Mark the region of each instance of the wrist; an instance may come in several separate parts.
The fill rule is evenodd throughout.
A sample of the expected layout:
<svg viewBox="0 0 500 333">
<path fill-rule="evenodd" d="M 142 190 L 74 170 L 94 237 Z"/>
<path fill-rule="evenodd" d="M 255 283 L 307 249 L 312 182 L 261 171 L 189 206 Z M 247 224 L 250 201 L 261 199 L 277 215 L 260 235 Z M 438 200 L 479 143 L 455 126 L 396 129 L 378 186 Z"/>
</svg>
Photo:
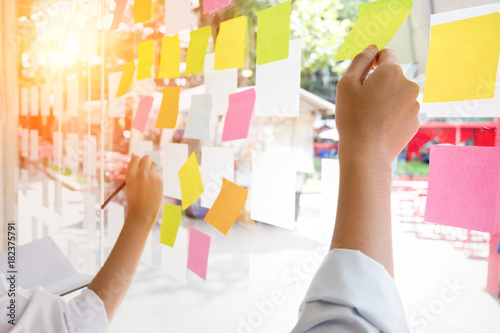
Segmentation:
<svg viewBox="0 0 500 333">
<path fill-rule="evenodd" d="M 363 168 L 367 168 L 371 170 L 384 171 L 388 171 L 390 174 L 393 160 L 385 150 L 378 147 L 370 147 L 369 145 L 357 146 L 352 146 L 339 144 L 338 157 L 339 155 L 339 164 L 342 166 L 356 168 L 356 169 Z"/>
<path fill-rule="evenodd" d="M 146 212 L 139 210 L 131 209 L 129 208 L 128 212 L 126 217 L 124 226 L 131 227 L 135 229 L 145 230 L 148 232 L 150 231 L 156 219 L 157 213 L 153 214 L 150 212 Z"/>
</svg>

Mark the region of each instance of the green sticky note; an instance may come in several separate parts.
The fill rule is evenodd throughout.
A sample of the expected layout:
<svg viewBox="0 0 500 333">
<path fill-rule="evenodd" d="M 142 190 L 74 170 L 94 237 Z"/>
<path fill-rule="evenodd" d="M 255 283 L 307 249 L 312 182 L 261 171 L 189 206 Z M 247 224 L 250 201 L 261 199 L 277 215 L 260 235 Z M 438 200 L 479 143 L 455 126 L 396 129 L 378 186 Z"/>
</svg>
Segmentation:
<svg viewBox="0 0 500 333">
<path fill-rule="evenodd" d="M 185 73 L 186 75 L 195 73 L 203 71 L 204 65 L 204 61 L 210 35 L 212 34 L 211 26 L 206 26 L 199 29 L 190 32 L 190 39 L 189 46 L 187 50 L 186 59 L 186 68 Z"/>
<path fill-rule="evenodd" d="M 288 58 L 289 46 L 290 26 L 291 4 L 289 1 L 283 3 L 263 10 L 258 12 L 258 20 L 257 41 L 256 50 L 257 64 L 260 65 Z"/>
<path fill-rule="evenodd" d="M 380 50 L 386 46 L 404 22 L 412 10 L 412 0 L 381 0 L 359 5 L 359 17 L 353 28 L 340 48 L 333 59 L 337 61 L 351 59 L 370 45 L 375 44 Z"/>
<path fill-rule="evenodd" d="M 161 229 L 160 242 L 165 245 L 173 247 L 174 245 L 181 219 L 182 210 L 180 206 L 164 204 L 163 207 L 163 213 L 162 218 Z"/>
</svg>

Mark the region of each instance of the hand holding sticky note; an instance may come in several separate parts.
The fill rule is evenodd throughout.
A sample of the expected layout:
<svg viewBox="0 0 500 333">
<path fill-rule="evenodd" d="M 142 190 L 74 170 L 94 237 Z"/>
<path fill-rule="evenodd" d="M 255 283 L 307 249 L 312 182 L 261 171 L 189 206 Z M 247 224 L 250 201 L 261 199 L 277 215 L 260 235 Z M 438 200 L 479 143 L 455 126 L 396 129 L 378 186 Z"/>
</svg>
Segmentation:
<svg viewBox="0 0 500 333">
<path fill-rule="evenodd" d="M 359 17 L 357 21 L 341 47 L 336 54 L 333 59 L 337 61 L 351 59 L 361 52 L 370 45 L 375 44 L 379 50 L 383 49 L 389 42 L 409 15 L 412 9 L 412 0 L 380 0 L 359 5 Z"/>
</svg>

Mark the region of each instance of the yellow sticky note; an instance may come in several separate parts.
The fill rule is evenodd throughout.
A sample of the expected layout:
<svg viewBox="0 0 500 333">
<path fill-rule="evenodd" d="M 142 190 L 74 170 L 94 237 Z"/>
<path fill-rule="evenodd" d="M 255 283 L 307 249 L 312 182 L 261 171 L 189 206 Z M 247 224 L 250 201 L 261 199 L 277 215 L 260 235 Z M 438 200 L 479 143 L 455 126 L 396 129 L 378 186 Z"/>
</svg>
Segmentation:
<svg viewBox="0 0 500 333">
<path fill-rule="evenodd" d="M 247 199 L 248 194 L 248 190 L 224 178 L 223 181 L 221 190 L 213 205 L 206 215 L 204 220 L 213 226 L 225 235 L 226 235 L 236 220 Z"/>
<path fill-rule="evenodd" d="M 182 198 L 182 209 L 184 210 L 196 201 L 202 193 L 203 193 L 204 189 L 200 173 L 196 156 L 194 151 L 183 166 L 178 172 L 181 190 Z"/>
<path fill-rule="evenodd" d="M 289 49 L 290 27 L 291 4 L 289 0 L 278 5 L 262 10 L 257 13 L 258 17 L 257 43 L 256 48 L 256 54 L 257 64 L 260 65 L 288 58 Z"/>
<path fill-rule="evenodd" d="M 170 128 L 172 129 L 176 127 L 178 114 L 180 93 L 180 87 L 167 87 L 162 90 L 163 95 L 161 104 L 156 124 L 156 128 Z"/>
<path fill-rule="evenodd" d="M 139 43 L 138 48 L 138 57 L 137 76 L 137 80 L 152 78 L 152 69 L 154 56 L 153 52 L 154 48 L 154 40 L 148 40 L 143 42 Z"/>
<path fill-rule="evenodd" d="M 119 97 L 125 95 L 129 89 L 131 84 L 133 80 L 133 76 L 136 68 L 134 61 L 129 62 L 122 65 L 122 74 L 117 92 L 115 97 Z"/>
<path fill-rule="evenodd" d="M 146 22 L 147 21 L 151 19 L 152 15 L 152 0 L 134 0 L 133 15 L 134 13 L 134 23 Z"/>
<path fill-rule="evenodd" d="M 160 66 L 158 76 L 159 79 L 168 78 L 176 78 L 180 76 L 180 66 L 181 54 L 180 43 L 178 35 L 174 35 L 174 36 L 162 38 L 162 46 L 161 51 Z"/>
<path fill-rule="evenodd" d="M 446 102 L 494 98 L 496 77 L 500 51 L 500 13 L 492 14 L 431 26 L 431 41 L 428 56 L 423 99 L 424 103 Z"/>
<path fill-rule="evenodd" d="M 189 46 L 187 50 L 186 61 L 186 67 L 185 74 L 187 75 L 203 71 L 204 65 L 204 61 L 209 39 L 212 32 L 211 26 L 206 26 L 199 29 L 190 32 L 190 41 Z"/>
<path fill-rule="evenodd" d="M 181 207 L 174 205 L 163 204 L 163 211 L 161 227 L 160 242 L 165 245 L 172 247 L 174 246 L 175 241 L 178 229 L 180 224 L 182 212 Z"/>
<path fill-rule="evenodd" d="M 333 59 L 337 61 L 351 59 L 370 45 L 375 44 L 380 50 L 386 46 L 404 22 L 412 10 L 412 0 L 380 0 L 359 5 L 359 17 L 351 31 Z"/>
<path fill-rule="evenodd" d="M 220 30 L 216 41 L 214 70 L 218 70 L 234 68 L 242 68 L 244 64 L 245 43 L 247 27 L 247 19 L 244 15 L 236 18 L 222 22 L 220 25 Z"/>
</svg>

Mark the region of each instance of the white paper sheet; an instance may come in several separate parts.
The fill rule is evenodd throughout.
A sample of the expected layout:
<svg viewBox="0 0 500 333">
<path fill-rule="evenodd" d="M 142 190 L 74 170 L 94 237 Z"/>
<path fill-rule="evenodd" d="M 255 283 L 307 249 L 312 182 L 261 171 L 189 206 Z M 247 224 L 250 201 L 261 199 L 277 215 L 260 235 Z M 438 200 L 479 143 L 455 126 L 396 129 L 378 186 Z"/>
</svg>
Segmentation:
<svg viewBox="0 0 500 333">
<path fill-rule="evenodd" d="M 25 87 L 21 88 L 21 116 L 24 116 L 28 115 L 29 111 L 29 89 L 28 87 Z"/>
<path fill-rule="evenodd" d="M 38 140 L 38 130 L 30 130 L 30 160 L 35 161 L 37 161 L 39 157 L 38 150 L 38 145 L 39 147 Z"/>
<path fill-rule="evenodd" d="M 140 157 L 142 157 L 148 153 L 146 152 L 152 151 L 153 149 L 153 143 L 152 141 L 142 140 L 137 140 L 132 142 L 132 146 L 131 153 Z"/>
<path fill-rule="evenodd" d="M 42 205 L 47 208 L 49 207 L 49 181 L 48 177 L 44 176 L 42 176 Z"/>
<path fill-rule="evenodd" d="M 38 116 L 39 112 L 39 87 L 37 86 L 34 86 L 30 87 L 30 113 L 31 116 Z"/>
<path fill-rule="evenodd" d="M 207 208 L 211 208 L 220 192 L 222 184 L 222 179 L 225 178 L 231 181 L 234 181 L 234 153 L 232 149 L 215 147 L 202 147 L 201 158 L 201 172 L 204 189 L 201 198 L 201 206 Z"/>
<path fill-rule="evenodd" d="M 29 129 L 22 129 L 21 134 L 21 156 L 25 158 L 28 158 L 29 156 Z"/>
<path fill-rule="evenodd" d="M 229 103 L 229 94 L 235 93 L 237 90 L 237 84 L 238 73 L 237 69 L 230 69 L 214 71 L 214 67 L 215 53 L 206 54 L 204 66 L 204 78 L 205 92 L 212 94 L 212 114 L 217 115 L 225 115 L 227 111 Z"/>
<path fill-rule="evenodd" d="M 108 90 L 109 94 L 108 96 L 109 106 L 108 113 L 109 117 L 121 117 L 119 118 L 125 117 L 126 107 L 125 96 L 115 97 L 118 89 L 122 74 L 122 72 L 117 72 L 113 73 L 110 73 L 108 77 Z"/>
<path fill-rule="evenodd" d="M 490 99 L 451 102 L 435 103 L 421 103 L 421 111 L 426 112 L 427 117 L 498 117 L 500 114 L 500 58 L 498 63 L 494 98 Z M 442 24 L 484 15 L 500 12 L 500 3 L 486 5 L 447 12 L 431 15 L 431 26 Z"/>
<path fill-rule="evenodd" d="M 191 107 L 189 111 L 187 116 L 184 137 L 193 139 L 208 140 L 210 137 L 210 122 L 212 107 L 212 98 L 211 94 L 201 94 L 197 95 L 191 95 Z"/>
<path fill-rule="evenodd" d="M 54 211 L 59 214 L 62 214 L 62 184 L 60 181 L 56 181 L 54 184 Z"/>
<path fill-rule="evenodd" d="M 22 193 L 25 197 L 26 196 L 28 195 L 28 181 L 29 175 L 28 170 L 24 169 L 21 169 L 21 173 Z M 25 206 L 20 206 L 23 207 Z"/>
<path fill-rule="evenodd" d="M 321 221 L 326 225 L 333 226 L 336 218 L 339 183 L 339 164 L 338 160 L 332 159 L 322 159 L 321 162 Z"/>
<path fill-rule="evenodd" d="M 79 106 L 79 82 L 77 77 L 73 76 L 67 78 L 67 116 L 78 116 Z"/>
<path fill-rule="evenodd" d="M 191 0 L 165 0 L 165 36 L 168 36 L 176 34 L 181 31 L 186 30 L 191 30 Z"/>
<path fill-rule="evenodd" d="M 294 229 L 295 211 L 295 194 L 296 178 L 295 165 L 293 155 L 289 154 L 277 154 L 262 152 L 254 152 L 252 163 L 251 211 L 251 219 L 289 229 Z"/>
<path fill-rule="evenodd" d="M 256 82 L 255 86 L 256 92 L 255 116 L 297 117 L 299 115 L 300 103 L 300 80 L 302 44 L 301 40 L 291 40 L 289 46 L 289 56 L 287 59 L 256 66 Z"/>
<path fill-rule="evenodd" d="M 166 272 L 166 274 L 182 284 L 186 284 L 187 272 L 188 246 L 188 234 L 187 229 L 179 226 L 177 233 L 176 240 L 174 246 L 175 247 L 171 247 L 160 244 L 161 249 L 162 265 L 161 264 L 162 270 Z"/>
<path fill-rule="evenodd" d="M 64 160 L 65 158 L 65 166 L 71 170 L 76 172 L 79 168 L 78 139 L 78 133 L 66 133 L 66 139 L 64 143 L 65 153 Z"/>
<path fill-rule="evenodd" d="M 168 143 L 165 144 L 161 153 L 162 163 L 162 171 L 164 186 L 163 194 L 166 196 L 177 199 L 181 199 L 182 197 L 178 172 L 188 159 L 188 144 L 180 144 Z"/>
<path fill-rule="evenodd" d="M 97 17 L 91 17 L 90 19 L 86 20 L 85 25 L 83 45 L 83 51 L 86 56 L 89 56 L 97 54 L 98 37 L 96 25 L 97 21 Z"/>
<path fill-rule="evenodd" d="M 41 115 L 44 116 L 50 116 L 50 98 L 49 100 L 50 94 L 50 86 L 49 84 L 45 84 L 41 86 L 40 97 L 40 107 Z"/>
<path fill-rule="evenodd" d="M 53 115 L 57 118 L 58 118 L 62 115 L 63 111 L 63 95 L 62 82 L 54 82 L 52 86 L 53 93 L 54 99 Z"/>
<path fill-rule="evenodd" d="M 113 202 L 111 202 L 106 206 L 107 212 L 107 230 L 108 242 L 112 247 L 115 243 L 123 226 L 125 217 L 125 211 L 124 206 Z"/>
<path fill-rule="evenodd" d="M 90 235 L 94 235 L 96 231 L 96 199 L 95 195 L 90 194 L 90 195 L 86 192 L 85 191 L 84 198 L 84 229 L 88 231 Z"/>
<path fill-rule="evenodd" d="M 83 151 L 83 171 L 84 175 L 87 175 L 96 176 L 96 149 L 97 151 L 96 142 L 96 136 L 92 135 L 84 135 L 83 138 L 83 147 L 82 145 Z"/>
<path fill-rule="evenodd" d="M 62 140 L 62 133 L 60 132 L 53 132 L 53 143 L 52 147 L 53 155 L 53 163 L 58 164 L 59 164 L 63 161 L 61 161 L 62 155 L 61 157 L 62 146 L 61 148 Z"/>
</svg>

